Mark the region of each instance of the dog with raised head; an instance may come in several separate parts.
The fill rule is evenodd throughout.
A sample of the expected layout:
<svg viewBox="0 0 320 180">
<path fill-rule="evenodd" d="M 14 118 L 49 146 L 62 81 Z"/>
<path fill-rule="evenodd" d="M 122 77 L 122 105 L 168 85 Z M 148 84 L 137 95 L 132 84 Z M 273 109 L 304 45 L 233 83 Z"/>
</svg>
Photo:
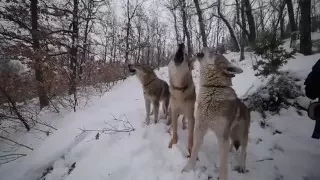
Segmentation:
<svg viewBox="0 0 320 180">
<path fill-rule="evenodd" d="M 236 151 L 241 147 L 240 157 L 236 170 L 241 173 L 246 172 L 246 151 L 248 140 L 248 136 L 250 124 L 250 112 L 246 106 L 237 96 L 232 86 L 232 79 L 235 75 L 243 72 L 242 69 L 230 63 L 223 55 L 214 53 L 207 48 L 204 48 L 201 53 L 197 53 L 196 57 L 200 65 L 200 77 L 199 92 L 197 98 L 196 123 L 194 131 L 194 144 L 192 150 L 191 156 L 182 171 L 188 171 L 194 168 L 199 150 L 205 135 L 208 129 L 213 130 L 216 135 L 218 141 L 220 162 L 219 167 L 219 180 L 228 180 L 228 153 L 230 149 L 230 145 L 235 147 Z"/>
<path fill-rule="evenodd" d="M 142 86 L 144 97 L 145 102 L 146 116 L 145 121 L 148 126 L 150 123 L 150 112 L 151 104 L 152 104 L 154 112 L 154 122 L 157 123 L 158 121 L 159 111 L 160 101 L 162 104 L 162 109 L 166 119 L 168 116 L 168 109 L 170 97 L 169 87 L 167 82 L 159 78 L 153 70 L 152 68 L 146 65 L 137 65 L 129 64 L 128 67 L 129 71 L 132 75 L 135 74 Z"/>
<path fill-rule="evenodd" d="M 178 119 L 179 115 L 183 115 L 187 119 L 188 123 L 188 146 L 189 156 L 190 156 L 193 143 L 193 133 L 195 121 L 194 114 L 195 103 L 196 99 L 196 95 L 194 83 L 192 77 L 192 73 L 190 64 L 190 60 L 189 56 L 185 52 L 185 45 L 183 44 L 179 44 L 174 58 L 169 62 L 168 69 L 169 74 L 170 94 L 170 105 L 168 121 L 169 124 L 172 124 L 172 137 L 169 144 L 169 148 L 172 148 L 172 144 L 177 144 L 178 140 L 177 127 Z"/>
</svg>

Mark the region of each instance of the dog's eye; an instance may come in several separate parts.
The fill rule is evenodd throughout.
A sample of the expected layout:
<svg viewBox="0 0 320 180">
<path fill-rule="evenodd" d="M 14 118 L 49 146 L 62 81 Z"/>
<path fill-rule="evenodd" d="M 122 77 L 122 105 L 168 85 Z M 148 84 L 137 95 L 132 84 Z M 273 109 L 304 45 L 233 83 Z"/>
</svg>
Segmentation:
<svg viewBox="0 0 320 180">
<path fill-rule="evenodd" d="M 203 58 L 204 57 L 204 53 L 202 52 L 199 53 L 198 52 L 196 56 L 199 58 Z"/>
</svg>

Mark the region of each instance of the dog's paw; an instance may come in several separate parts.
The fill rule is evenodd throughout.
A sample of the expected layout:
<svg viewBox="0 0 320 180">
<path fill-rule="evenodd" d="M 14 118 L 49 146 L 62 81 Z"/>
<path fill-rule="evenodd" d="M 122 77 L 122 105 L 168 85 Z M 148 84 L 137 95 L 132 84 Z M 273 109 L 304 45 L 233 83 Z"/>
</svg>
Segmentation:
<svg viewBox="0 0 320 180">
<path fill-rule="evenodd" d="M 145 124 L 148 126 L 150 123 L 150 119 L 151 118 L 147 117 L 145 119 Z"/>
<path fill-rule="evenodd" d="M 181 172 L 181 173 L 186 172 L 190 172 L 188 171 L 193 170 L 194 166 L 192 163 L 188 162 L 184 167 Z"/>
<path fill-rule="evenodd" d="M 177 139 L 173 138 L 172 138 L 170 141 L 168 148 L 172 148 L 173 144 L 177 144 Z"/>
<path fill-rule="evenodd" d="M 233 170 L 238 172 L 239 173 L 246 173 L 250 171 L 246 170 L 246 168 L 244 166 L 236 165 L 238 166 L 235 166 Z"/>
</svg>

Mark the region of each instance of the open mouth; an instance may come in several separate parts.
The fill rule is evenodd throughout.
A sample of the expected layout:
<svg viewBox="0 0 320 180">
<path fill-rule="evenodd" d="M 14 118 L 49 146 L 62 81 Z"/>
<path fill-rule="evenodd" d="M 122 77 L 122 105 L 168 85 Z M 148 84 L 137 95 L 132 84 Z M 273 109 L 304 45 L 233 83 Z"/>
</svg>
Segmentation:
<svg viewBox="0 0 320 180">
<path fill-rule="evenodd" d="M 129 68 L 129 72 L 131 73 L 135 73 L 137 71 L 135 69 Z"/>
<path fill-rule="evenodd" d="M 133 65 L 129 64 L 128 67 L 129 72 L 131 73 L 135 73 L 136 71 L 136 69 L 131 66 Z"/>
</svg>

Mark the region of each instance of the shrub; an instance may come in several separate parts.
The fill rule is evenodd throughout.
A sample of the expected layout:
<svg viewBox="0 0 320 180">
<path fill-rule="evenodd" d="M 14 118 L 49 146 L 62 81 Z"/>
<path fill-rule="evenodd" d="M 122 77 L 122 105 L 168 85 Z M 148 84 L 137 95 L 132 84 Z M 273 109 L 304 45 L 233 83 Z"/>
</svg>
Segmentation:
<svg viewBox="0 0 320 180">
<path fill-rule="evenodd" d="M 248 108 L 255 111 L 259 112 L 263 118 L 267 118 L 265 112 L 267 111 L 273 114 L 279 113 L 282 108 L 287 108 L 290 106 L 297 106 L 293 99 L 295 99 L 303 94 L 300 86 L 296 85 L 296 79 L 293 78 L 282 72 L 280 75 L 272 77 L 267 84 L 267 85 L 260 88 L 254 93 L 245 98 L 245 102 L 248 104 Z"/>
<path fill-rule="evenodd" d="M 295 51 L 290 52 L 286 51 L 283 47 L 279 47 L 284 43 L 281 39 L 277 39 L 271 34 L 266 34 L 256 42 L 256 45 L 254 50 L 254 54 L 262 57 L 262 59 L 257 61 L 255 65 L 254 64 L 254 69 L 258 71 L 259 72 L 254 75 L 259 76 L 267 76 L 271 74 L 279 74 L 278 69 L 282 66 L 287 63 L 288 59 L 292 58 L 295 53 Z"/>
</svg>

